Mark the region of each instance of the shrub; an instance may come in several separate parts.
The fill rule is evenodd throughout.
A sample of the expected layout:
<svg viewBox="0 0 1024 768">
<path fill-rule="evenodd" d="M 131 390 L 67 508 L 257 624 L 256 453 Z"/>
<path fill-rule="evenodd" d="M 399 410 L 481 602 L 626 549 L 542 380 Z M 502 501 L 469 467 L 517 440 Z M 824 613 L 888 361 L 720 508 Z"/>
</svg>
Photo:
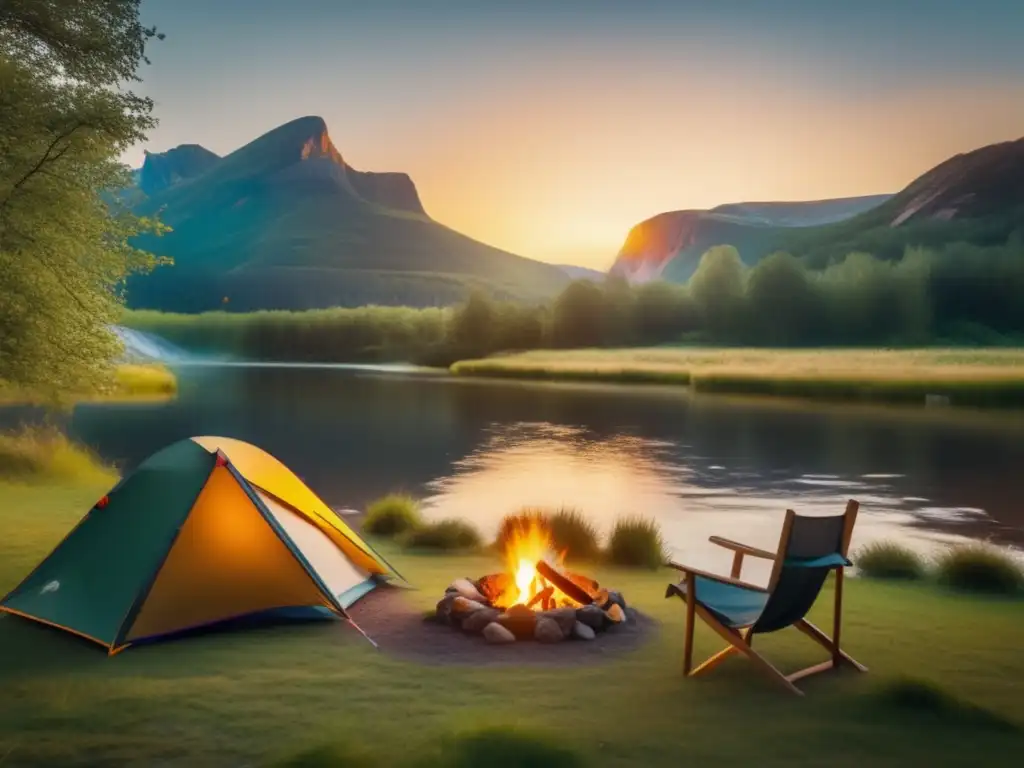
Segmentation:
<svg viewBox="0 0 1024 768">
<path fill-rule="evenodd" d="M 554 548 L 559 551 L 566 551 L 571 560 L 594 560 L 600 553 L 598 529 L 577 509 L 566 507 L 561 508 L 554 512 L 545 509 L 527 507 L 514 514 L 505 516 L 500 523 L 493 547 L 499 552 L 504 552 L 507 543 L 515 530 L 526 530 L 533 524 L 539 524 L 549 530 Z"/>
<path fill-rule="evenodd" d="M 498 552 L 503 552 L 516 530 L 527 530 L 531 524 L 538 523 L 542 525 L 548 525 L 550 521 L 550 516 L 545 510 L 537 508 L 524 508 L 517 513 L 505 516 L 500 522 L 493 546 Z"/>
<path fill-rule="evenodd" d="M 372 757 L 365 748 L 346 743 L 325 745 L 304 750 L 290 757 L 271 763 L 274 768 L 376 768 L 385 764 Z"/>
<path fill-rule="evenodd" d="M 19 431 L 0 435 L 0 478 L 19 481 L 34 482 L 58 481 L 98 485 L 103 484 L 112 485 L 117 480 L 117 472 L 103 462 L 88 448 L 74 443 L 61 431 L 51 426 L 25 427 Z"/>
<path fill-rule="evenodd" d="M 896 542 L 878 541 L 867 545 L 859 550 L 853 558 L 854 563 L 861 573 L 870 578 L 920 580 L 925 574 L 924 561 L 918 553 Z"/>
<path fill-rule="evenodd" d="M 885 707 L 909 713 L 947 720 L 951 724 L 969 724 L 1009 731 L 1019 730 L 1016 724 L 989 710 L 963 700 L 933 683 L 908 677 L 900 677 L 884 683 L 876 689 L 875 701 Z"/>
<path fill-rule="evenodd" d="M 584 761 L 581 755 L 560 742 L 560 738 L 550 735 L 511 729 L 490 727 L 457 735 L 447 740 L 441 751 L 441 759 L 434 764 L 448 768 L 476 768 L 483 766 L 496 768 L 582 768 Z"/>
<path fill-rule="evenodd" d="M 559 551 L 566 551 L 569 558 L 575 561 L 586 560 L 596 560 L 600 553 L 599 535 L 596 527 L 578 509 L 562 507 L 550 517 L 548 521 L 555 546 Z"/>
<path fill-rule="evenodd" d="M 1011 554 L 992 545 L 978 542 L 953 546 L 937 557 L 936 564 L 939 580 L 953 588 L 971 591 L 1008 594 L 1018 591 L 1024 586 L 1024 568 Z"/>
<path fill-rule="evenodd" d="M 407 548 L 449 551 L 470 550 L 479 548 L 481 544 L 481 537 L 477 530 L 468 523 L 455 519 L 448 519 L 409 530 L 403 537 L 403 543 Z"/>
<path fill-rule="evenodd" d="M 633 516 L 618 520 L 613 528 L 609 542 L 607 555 L 609 560 L 616 565 L 657 569 L 665 562 L 665 549 L 659 526 L 652 520 L 637 516 Z"/>
<path fill-rule="evenodd" d="M 157 396 L 162 397 L 174 395 L 177 390 L 177 380 L 173 373 L 162 365 L 150 365 L 124 364 L 115 368 L 115 394 L 126 395 L 138 397 Z"/>
<path fill-rule="evenodd" d="M 405 533 L 422 525 L 418 502 L 410 495 L 393 493 L 385 496 L 370 504 L 366 517 L 363 523 L 363 528 L 368 534 L 385 537 L 394 537 Z"/>
</svg>

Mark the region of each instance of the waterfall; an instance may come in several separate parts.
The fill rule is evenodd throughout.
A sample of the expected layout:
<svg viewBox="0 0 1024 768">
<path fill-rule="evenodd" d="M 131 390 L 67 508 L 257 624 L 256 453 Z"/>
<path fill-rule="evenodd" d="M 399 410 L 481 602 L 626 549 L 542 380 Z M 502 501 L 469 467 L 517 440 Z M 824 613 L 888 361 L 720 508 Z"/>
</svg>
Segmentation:
<svg viewBox="0 0 1024 768">
<path fill-rule="evenodd" d="M 154 334 L 118 325 L 113 325 L 110 330 L 120 338 L 124 346 L 124 361 L 133 363 L 146 362 L 182 363 L 189 361 L 193 357 L 187 351 Z"/>
</svg>

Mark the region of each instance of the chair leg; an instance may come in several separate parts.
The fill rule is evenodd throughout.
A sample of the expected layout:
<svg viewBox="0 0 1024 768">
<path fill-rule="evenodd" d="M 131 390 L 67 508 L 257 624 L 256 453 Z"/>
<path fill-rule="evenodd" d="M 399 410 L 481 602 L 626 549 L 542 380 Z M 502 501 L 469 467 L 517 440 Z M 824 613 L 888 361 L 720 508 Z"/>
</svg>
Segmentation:
<svg viewBox="0 0 1024 768">
<path fill-rule="evenodd" d="M 794 623 L 795 627 L 827 650 L 834 657 L 827 668 L 834 668 L 838 666 L 837 660 L 861 672 L 867 672 L 868 668 L 854 659 L 839 647 L 838 643 L 836 643 L 812 623 L 805 619 Z"/>
<path fill-rule="evenodd" d="M 711 670 L 718 666 L 722 661 L 739 652 L 739 649 L 735 645 L 730 645 L 718 653 L 706 660 L 691 672 L 691 676 L 695 676 Z M 747 630 L 743 637 L 748 645 L 752 645 L 753 632 L 752 628 Z"/>
<path fill-rule="evenodd" d="M 692 574 L 687 574 L 686 617 L 686 628 L 683 672 L 684 676 L 689 676 L 692 668 L 693 643 L 695 628 L 695 579 Z"/>
<path fill-rule="evenodd" d="M 780 685 L 793 694 L 803 696 L 803 692 L 799 689 L 778 670 L 752 648 L 742 634 L 723 625 L 701 606 L 697 604 L 696 611 L 711 628 L 740 652 L 747 656 L 754 664 L 758 668 L 772 680 Z"/>
</svg>

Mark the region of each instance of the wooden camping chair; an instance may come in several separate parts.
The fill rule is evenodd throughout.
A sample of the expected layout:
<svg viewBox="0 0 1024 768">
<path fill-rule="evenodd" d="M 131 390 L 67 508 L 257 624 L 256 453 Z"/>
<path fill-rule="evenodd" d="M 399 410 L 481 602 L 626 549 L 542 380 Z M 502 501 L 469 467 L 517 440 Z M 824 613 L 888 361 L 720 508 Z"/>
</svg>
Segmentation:
<svg viewBox="0 0 1024 768">
<path fill-rule="evenodd" d="M 793 683 L 805 677 L 845 665 L 865 673 L 867 669 L 840 649 L 844 567 L 850 565 L 847 554 L 859 506 L 857 501 L 849 500 L 844 514 L 826 517 L 796 515 L 787 509 L 777 554 L 714 536 L 709 541 L 735 552 L 730 577 L 719 576 L 673 562 L 668 564 L 684 573 L 683 581 L 668 586 L 665 597 L 678 596 L 686 602 L 687 617 L 684 656 L 684 675 L 691 676 L 710 670 L 735 653 L 742 653 L 773 680 L 797 695 L 804 695 Z M 776 631 L 793 626 L 827 649 L 831 655 L 830 660 L 787 675 L 783 674 L 752 648 L 753 635 Z M 836 573 L 833 630 L 831 638 L 807 620 L 806 615 L 816 600 L 829 574 L 833 569 Z M 692 662 L 695 614 L 731 645 L 693 670 Z M 744 555 L 773 560 L 774 566 L 767 588 L 761 588 L 739 579 Z"/>
</svg>

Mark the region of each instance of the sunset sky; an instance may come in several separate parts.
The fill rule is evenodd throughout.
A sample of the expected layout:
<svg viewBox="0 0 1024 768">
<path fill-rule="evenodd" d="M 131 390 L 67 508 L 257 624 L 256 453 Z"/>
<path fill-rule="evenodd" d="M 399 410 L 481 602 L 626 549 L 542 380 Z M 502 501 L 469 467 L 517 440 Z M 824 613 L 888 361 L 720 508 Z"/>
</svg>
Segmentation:
<svg viewBox="0 0 1024 768">
<path fill-rule="evenodd" d="M 144 19 L 166 33 L 167 39 L 153 47 L 141 90 L 155 99 L 160 126 L 124 160 L 138 167 L 144 149 L 163 151 L 181 143 L 199 143 L 222 155 L 295 116 L 321 115 L 345 160 L 359 170 L 406 171 L 414 180 L 430 216 L 488 244 L 541 260 L 606 268 L 632 225 L 659 212 L 747 200 L 795 200 L 896 191 L 916 176 L 952 154 L 1024 135 L 1024 3 L 1019 0 L 665 0 L 522 0 L 500 3 L 495 0 L 143 0 Z"/>
</svg>

